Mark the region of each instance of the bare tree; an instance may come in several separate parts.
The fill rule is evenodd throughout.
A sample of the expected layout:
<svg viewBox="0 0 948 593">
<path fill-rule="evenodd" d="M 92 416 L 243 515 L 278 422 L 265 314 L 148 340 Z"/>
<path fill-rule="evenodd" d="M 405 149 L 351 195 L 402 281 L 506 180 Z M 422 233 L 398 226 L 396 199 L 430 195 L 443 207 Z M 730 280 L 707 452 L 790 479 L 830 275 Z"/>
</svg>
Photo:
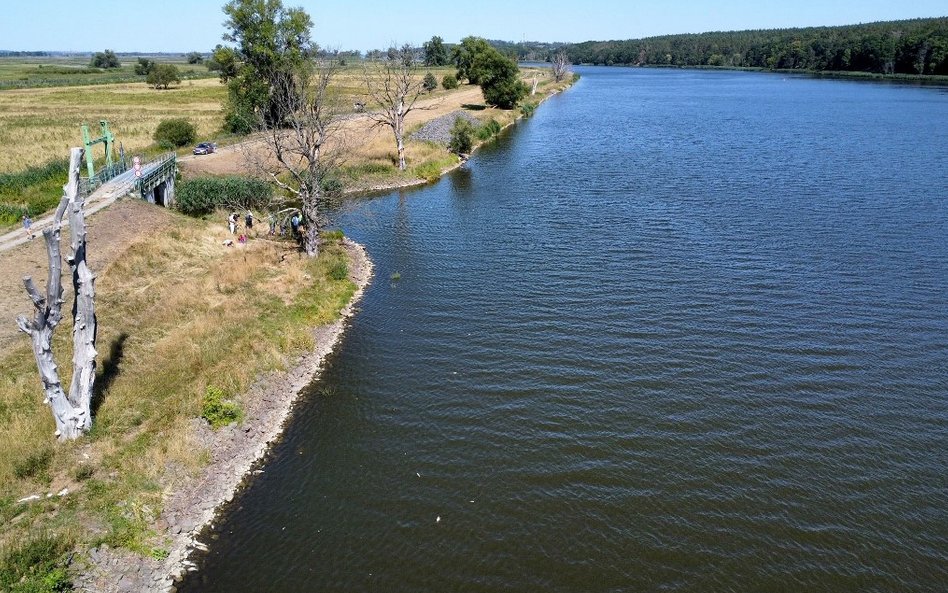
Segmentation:
<svg viewBox="0 0 948 593">
<path fill-rule="evenodd" d="M 331 83 L 341 67 L 338 60 L 328 58 L 307 61 L 295 68 L 291 76 L 277 77 L 272 97 L 280 102 L 280 109 L 285 115 L 281 122 L 274 123 L 262 118 L 259 122 L 264 151 L 250 149 L 246 154 L 252 165 L 278 187 L 298 198 L 305 223 L 304 247 L 308 255 L 314 257 L 318 254 L 319 230 L 322 225 L 320 214 L 320 203 L 323 196 L 323 183 L 340 165 L 346 153 L 345 140 L 342 134 L 341 103 L 335 98 L 339 95 L 331 92 Z M 326 146 L 331 140 L 332 150 Z"/>
<path fill-rule="evenodd" d="M 401 49 L 389 48 L 385 61 L 370 67 L 366 64 L 364 68 L 364 81 L 368 94 L 380 110 L 368 112 L 368 116 L 379 126 L 390 127 L 395 138 L 400 170 L 406 170 L 404 137 L 405 131 L 405 118 L 413 109 L 423 109 L 416 105 L 418 99 L 425 92 L 423 78 L 418 75 L 419 68 L 414 49 L 406 43 Z"/>
<path fill-rule="evenodd" d="M 553 55 L 551 68 L 553 76 L 555 82 L 562 82 L 571 72 L 571 63 L 563 50 Z"/>
<path fill-rule="evenodd" d="M 86 230 L 84 218 L 84 199 L 79 191 L 79 172 L 84 151 L 80 148 L 72 148 L 70 158 L 69 179 L 51 226 L 43 231 L 49 267 L 46 295 L 41 294 L 29 276 L 22 280 L 35 309 L 33 320 L 21 315 L 16 319 L 19 330 L 30 335 L 34 353 L 45 395 L 45 402 L 51 407 L 56 425 L 56 436 L 61 440 L 76 439 L 91 428 L 91 401 L 96 368 L 96 346 L 97 323 L 94 301 L 94 277 L 86 262 Z M 68 211 L 72 253 L 66 258 L 71 270 L 75 297 L 72 311 L 74 348 L 72 381 L 68 394 L 64 392 L 52 349 L 53 332 L 62 319 L 63 296 L 60 242 L 62 217 Z"/>
</svg>

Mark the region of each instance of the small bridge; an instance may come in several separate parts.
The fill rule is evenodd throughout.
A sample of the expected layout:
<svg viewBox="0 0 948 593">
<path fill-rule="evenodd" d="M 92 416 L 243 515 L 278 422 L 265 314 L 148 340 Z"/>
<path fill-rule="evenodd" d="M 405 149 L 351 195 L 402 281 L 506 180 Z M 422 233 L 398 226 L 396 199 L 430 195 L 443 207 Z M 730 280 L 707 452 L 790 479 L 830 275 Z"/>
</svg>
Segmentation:
<svg viewBox="0 0 948 593">
<path fill-rule="evenodd" d="M 177 170 L 176 157 L 175 153 L 167 153 L 150 161 L 134 163 L 131 169 L 126 167 L 123 160 L 104 167 L 91 178 L 80 178 L 80 191 L 85 197 L 85 211 L 88 216 L 110 205 L 117 199 L 132 194 L 151 203 L 167 207 L 174 206 L 174 189 Z M 0 251 L 6 250 L 29 240 L 19 225 L 13 230 L 0 236 Z M 34 221 L 33 230 L 38 235 L 53 222 L 53 217 L 50 213 Z M 63 226 L 67 226 L 64 219 Z"/>
<path fill-rule="evenodd" d="M 137 173 L 135 188 L 143 199 L 154 204 L 169 207 L 174 206 L 175 182 L 177 170 L 176 154 L 172 152 L 164 155 L 143 166 Z"/>
</svg>

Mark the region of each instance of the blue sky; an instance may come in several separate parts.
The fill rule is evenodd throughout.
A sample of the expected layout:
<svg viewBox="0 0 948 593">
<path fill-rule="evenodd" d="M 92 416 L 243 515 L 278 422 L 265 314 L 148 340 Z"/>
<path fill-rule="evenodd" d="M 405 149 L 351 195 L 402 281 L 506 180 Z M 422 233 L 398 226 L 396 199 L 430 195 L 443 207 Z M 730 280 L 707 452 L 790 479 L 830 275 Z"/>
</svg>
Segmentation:
<svg viewBox="0 0 948 593">
<path fill-rule="evenodd" d="M 437 34 L 450 43 L 471 34 L 492 39 L 550 41 L 571 41 L 625 39 L 673 33 L 827 25 L 948 15 L 946 0 L 717 0 L 579 0 L 483 0 L 473 1 L 417 0 L 413 2 L 283 0 L 286 6 L 301 6 L 314 18 L 314 37 L 322 47 L 363 50 L 386 47 L 393 42 L 419 44 Z M 0 9 L 0 49 L 82 51 L 109 48 L 119 51 L 175 51 L 208 50 L 221 41 L 224 0 L 168 0 L 135 2 L 112 0 L 65 1 L 61 0 L 3 0 Z"/>
</svg>

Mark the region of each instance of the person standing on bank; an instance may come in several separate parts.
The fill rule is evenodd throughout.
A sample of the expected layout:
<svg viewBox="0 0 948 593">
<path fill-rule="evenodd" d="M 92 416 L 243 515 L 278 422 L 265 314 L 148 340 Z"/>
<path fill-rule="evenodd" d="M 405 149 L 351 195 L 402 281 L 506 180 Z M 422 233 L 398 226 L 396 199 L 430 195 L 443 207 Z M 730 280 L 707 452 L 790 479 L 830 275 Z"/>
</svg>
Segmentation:
<svg viewBox="0 0 948 593">
<path fill-rule="evenodd" d="M 249 239 L 250 231 L 252 230 L 254 217 L 251 211 L 249 209 L 245 216 L 245 221 L 246 233 Z"/>
<path fill-rule="evenodd" d="M 25 231 L 27 235 L 29 240 L 32 240 L 34 237 L 31 227 L 32 227 L 32 221 L 29 215 L 23 215 L 22 220 L 22 224 Z"/>
<path fill-rule="evenodd" d="M 228 218 L 228 223 L 231 234 L 236 234 L 237 223 L 238 221 L 238 216 L 236 212 L 232 212 Z"/>
</svg>

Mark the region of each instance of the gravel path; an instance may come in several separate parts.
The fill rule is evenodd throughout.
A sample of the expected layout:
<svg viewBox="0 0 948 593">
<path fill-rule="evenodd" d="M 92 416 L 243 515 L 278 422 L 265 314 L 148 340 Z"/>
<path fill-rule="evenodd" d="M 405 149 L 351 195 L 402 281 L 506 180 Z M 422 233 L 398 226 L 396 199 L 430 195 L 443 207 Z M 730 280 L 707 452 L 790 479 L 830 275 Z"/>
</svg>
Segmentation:
<svg viewBox="0 0 948 593">
<path fill-rule="evenodd" d="M 480 122 L 466 111 L 462 110 L 457 110 L 443 116 L 430 120 L 410 137 L 413 139 L 425 141 L 429 141 L 444 145 L 448 145 L 451 137 L 451 130 L 457 118 L 466 119 L 476 127 L 480 127 Z"/>
</svg>

